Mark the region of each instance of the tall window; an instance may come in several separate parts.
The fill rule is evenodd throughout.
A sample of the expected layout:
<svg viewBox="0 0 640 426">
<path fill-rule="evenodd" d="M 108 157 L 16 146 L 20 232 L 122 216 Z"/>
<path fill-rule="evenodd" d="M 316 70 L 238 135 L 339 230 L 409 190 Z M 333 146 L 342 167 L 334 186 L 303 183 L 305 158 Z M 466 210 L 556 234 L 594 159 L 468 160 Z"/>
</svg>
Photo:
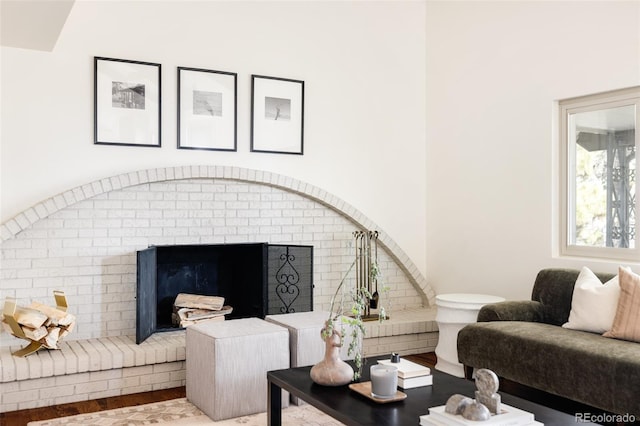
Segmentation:
<svg viewBox="0 0 640 426">
<path fill-rule="evenodd" d="M 562 236 L 561 241 L 563 254 L 634 260 L 639 260 L 637 212 L 638 187 L 636 183 L 636 168 L 640 135 L 635 131 L 640 118 L 640 86 L 634 88 L 575 98 L 560 101 L 560 138 L 562 145 Z"/>
</svg>

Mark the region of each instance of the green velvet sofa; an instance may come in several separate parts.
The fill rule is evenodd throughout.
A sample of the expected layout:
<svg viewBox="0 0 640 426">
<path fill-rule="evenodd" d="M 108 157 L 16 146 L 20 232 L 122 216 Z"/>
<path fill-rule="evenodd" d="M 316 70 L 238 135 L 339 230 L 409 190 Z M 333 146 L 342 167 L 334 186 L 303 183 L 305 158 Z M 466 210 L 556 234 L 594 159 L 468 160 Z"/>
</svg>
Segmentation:
<svg viewBox="0 0 640 426">
<path fill-rule="evenodd" d="M 478 315 L 478 322 L 466 326 L 459 332 L 457 341 L 459 362 L 463 364 L 467 373 L 473 368 L 489 368 L 499 376 L 512 381 L 616 414 L 629 414 L 640 418 L 640 343 L 606 338 L 599 334 L 569 329 L 561 327 L 569 318 L 574 285 L 580 271 L 565 269 L 544 269 L 537 274 L 530 301 L 509 301 L 483 306 Z M 613 274 L 595 274 L 604 282 L 611 279 Z"/>
</svg>

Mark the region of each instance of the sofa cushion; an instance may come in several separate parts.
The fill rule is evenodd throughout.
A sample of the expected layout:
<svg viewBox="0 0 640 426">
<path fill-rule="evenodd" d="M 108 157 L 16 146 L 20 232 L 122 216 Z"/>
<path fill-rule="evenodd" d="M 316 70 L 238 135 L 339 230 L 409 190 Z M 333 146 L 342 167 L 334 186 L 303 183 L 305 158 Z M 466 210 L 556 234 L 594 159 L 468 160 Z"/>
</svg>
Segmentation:
<svg viewBox="0 0 640 426">
<path fill-rule="evenodd" d="M 640 342 L 640 276 L 621 267 L 619 270 L 621 294 L 617 305 L 617 309 L 611 330 L 604 333 L 604 337 L 610 337 L 638 342 Z"/>
<path fill-rule="evenodd" d="M 603 284 L 597 276 L 588 267 L 583 267 L 575 283 L 568 322 L 561 325 L 566 328 L 577 330 L 587 331 L 601 334 L 611 329 L 618 305 L 618 301 L 620 294 L 620 287 L 618 283 L 618 275 Z"/>
<path fill-rule="evenodd" d="M 574 287 L 580 271 L 572 269 L 548 268 L 540 271 L 537 275 L 532 292 L 531 300 L 540 302 L 541 306 L 540 310 L 543 318 L 543 322 L 555 325 L 562 325 L 568 321 L 571 306 Z M 603 282 L 610 280 L 616 274 L 600 273 L 596 273 L 596 276 Z"/>
<path fill-rule="evenodd" d="M 466 366 L 492 369 L 498 376 L 599 408 L 618 413 L 629 413 L 640 417 L 640 406 L 637 399 L 640 394 L 640 383 L 637 379 L 640 356 L 640 344 L 621 340 L 609 339 L 597 334 L 568 329 L 543 323 L 515 321 L 499 321 L 469 324 L 458 333 L 458 360 Z"/>
</svg>

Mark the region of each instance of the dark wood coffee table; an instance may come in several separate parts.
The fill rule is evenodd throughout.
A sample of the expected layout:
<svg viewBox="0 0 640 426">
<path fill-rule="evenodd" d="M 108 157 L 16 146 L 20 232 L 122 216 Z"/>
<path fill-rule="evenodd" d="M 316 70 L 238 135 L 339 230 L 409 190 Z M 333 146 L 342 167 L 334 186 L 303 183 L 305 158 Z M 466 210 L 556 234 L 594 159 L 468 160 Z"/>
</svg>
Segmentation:
<svg viewBox="0 0 640 426">
<path fill-rule="evenodd" d="M 282 388 L 337 420 L 347 425 L 396 426 L 406 426 L 419 425 L 419 416 L 427 414 L 430 407 L 444 405 L 450 396 L 457 393 L 472 397 L 476 388 L 473 382 L 433 370 L 433 385 L 405 390 L 407 397 L 404 401 L 381 404 L 372 401 L 345 386 L 335 387 L 322 386 L 313 383 L 310 377 L 310 366 L 268 372 L 268 425 L 273 426 L 280 426 L 282 418 L 281 408 Z M 503 403 L 534 413 L 536 420 L 547 426 L 564 426 L 576 424 L 575 417 L 500 391 Z M 363 381 L 369 381 L 368 368 L 376 360 L 368 360 L 363 371 Z M 579 423 L 583 425 L 595 423 Z"/>
</svg>

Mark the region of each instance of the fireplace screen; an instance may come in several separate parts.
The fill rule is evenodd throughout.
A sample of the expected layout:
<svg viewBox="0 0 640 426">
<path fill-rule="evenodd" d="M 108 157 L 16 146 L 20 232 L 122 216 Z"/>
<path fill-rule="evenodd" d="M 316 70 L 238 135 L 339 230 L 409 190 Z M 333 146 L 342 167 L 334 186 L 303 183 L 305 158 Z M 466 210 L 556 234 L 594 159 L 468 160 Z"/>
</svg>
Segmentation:
<svg viewBox="0 0 640 426">
<path fill-rule="evenodd" d="M 312 282 L 313 272 L 313 246 L 268 245 L 268 251 L 267 294 L 268 298 L 267 311 L 269 315 L 275 314 L 310 311 L 313 309 L 313 286 Z"/>
<path fill-rule="evenodd" d="M 155 332 L 176 330 L 172 320 L 174 299 L 180 293 L 225 297 L 225 305 L 231 306 L 234 310 L 226 317 L 230 319 L 252 317 L 264 318 L 267 314 L 310 311 L 313 307 L 313 246 L 275 245 L 263 243 L 241 244 L 152 246 L 137 252 L 137 296 L 136 339 L 138 344 Z"/>
</svg>

